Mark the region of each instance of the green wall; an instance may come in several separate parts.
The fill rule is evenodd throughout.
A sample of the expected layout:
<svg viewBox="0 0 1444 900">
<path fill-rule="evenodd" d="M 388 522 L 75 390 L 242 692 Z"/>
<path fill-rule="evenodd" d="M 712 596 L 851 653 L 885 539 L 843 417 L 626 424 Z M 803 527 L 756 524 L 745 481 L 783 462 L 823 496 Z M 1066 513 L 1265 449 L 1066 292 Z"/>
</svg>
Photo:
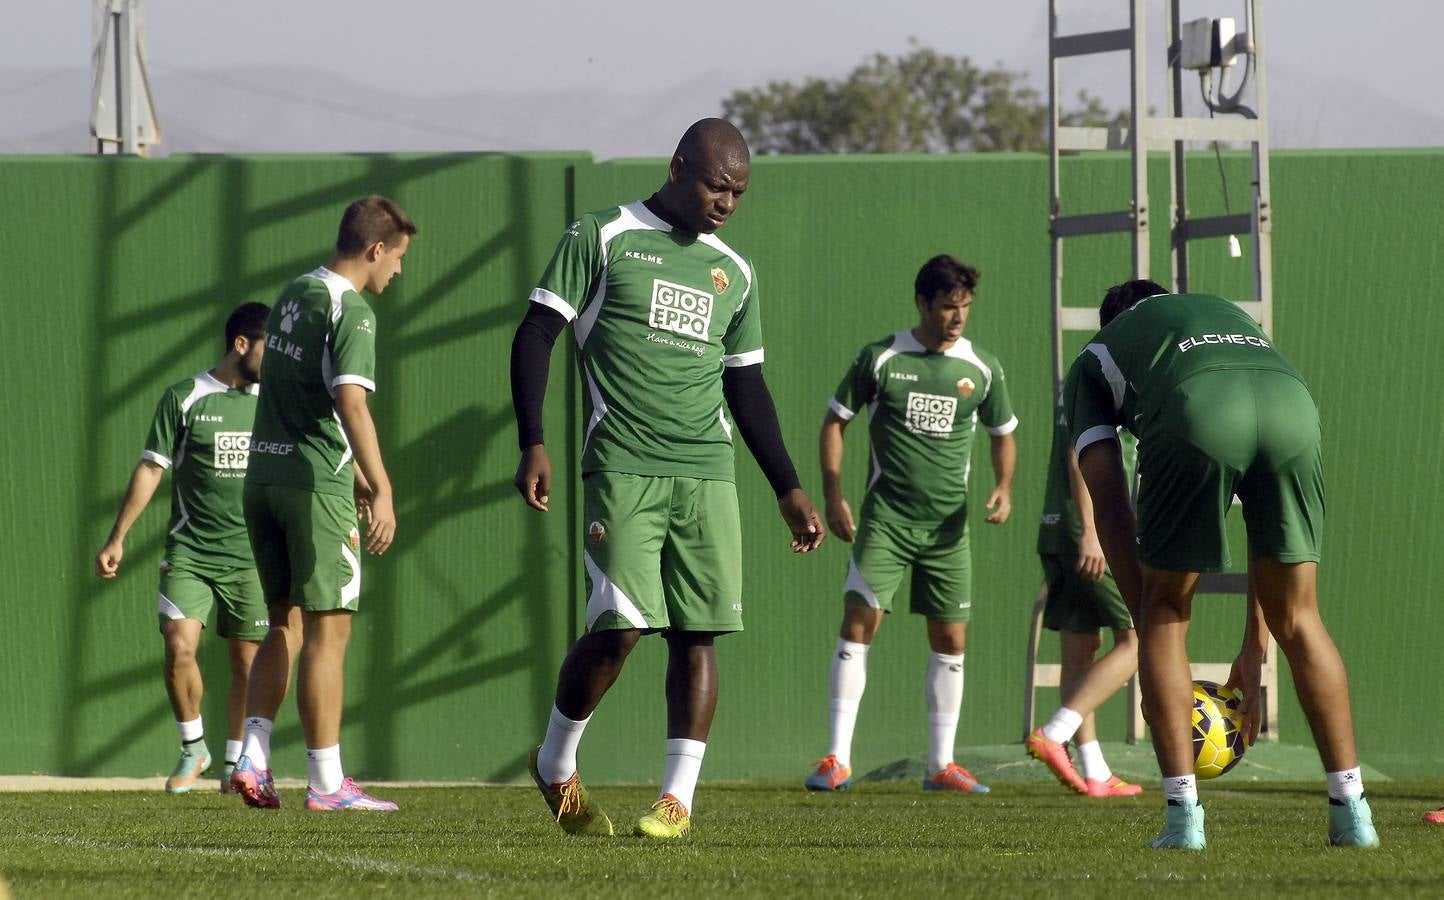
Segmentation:
<svg viewBox="0 0 1444 900">
<path fill-rule="evenodd" d="M 594 163 L 584 154 L 470 156 L 183 157 L 154 161 L 77 158 L 0 158 L 0 191 L 10 210 L 0 281 L 7 297 L 3 450 L 12 475 L 0 489 L 10 587 L 0 626 L 0 773 L 147 774 L 168 769 L 175 735 L 161 685 L 153 609 L 165 503 L 157 501 L 132 533 L 120 579 L 103 584 L 90 573 L 161 388 L 215 362 L 225 313 L 243 300 L 269 300 L 285 281 L 324 261 L 341 207 L 363 192 L 395 196 L 422 227 L 403 274 L 377 302 L 381 364 L 373 407 L 398 495 L 399 540 L 387 557 L 370 560 L 350 659 L 344 747 L 349 770 L 367 777 L 517 779 L 544 723 L 559 660 L 575 633 L 583 598 L 576 573 L 575 374 L 570 352 L 555 354 L 547 436 L 560 481 L 548 515 L 526 511 L 509 485 L 516 459 L 506 366 L 511 333 L 555 240 L 574 213 L 645 196 L 663 177 L 659 160 Z M 1423 562 L 1439 550 L 1437 452 L 1444 417 L 1429 353 L 1444 339 L 1435 300 L 1444 191 L 1444 151 L 1275 153 L 1274 158 L 1276 340 L 1310 378 L 1325 418 L 1331 521 L 1320 589 L 1324 613 L 1349 665 L 1364 759 L 1390 775 L 1431 775 L 1444 759 L 1411 696 L 1430 681 L 1440 625 Z M 1050 421 L 1046 159 L 1028 154 L 938 157 L 768 158 L 755 160 L 751 187 L 725 237 L 755 260 L 764 310 L 768 379 L 804 483 L 819 501 L 815 440 L 827 397 L 860 344 L 912 323 L 911 276 L 930 254 L 953 251 L 984 270 L 968 335 L 1003 359 L 1019 418 L 1020 465 L 1012 520 L 999 528 L 974 521 L 975 599 L 959 745 L 1018 740 L 1026 627 L 1040 576 L 1033 549 Z M 797 777 L 826 749 L 826 680 L 847 550 L 839 540 L 794 558 L 768 489 L 746 451 L 739 449 L 748 631 L 721 642 L 722 693 L 706 771 L 710 778 Z M 893 616 L 880 632 L 854 754 L 865 768 L 923 751 L 925 635 L 916 617 Z M 589 730 L 582 757 L 592 779 L 653 780 L 661 774 L 663 645 L 645 640 Z M 1070 240 L 1066 263 L 1071 304 L 1087 304 L 1130 272 L 1126 240 L 1118 236 Z M 1125 156 L 1103 155 L 1064 161 L 1066 213 L 1120 208 L 1130 185 Z M 1212 597 L 1198 602 L 1191 645 L 1197 657 L 1229 658 L 1238 642 L 1241 603 Z M 1194 287 L 1241 297 L 1249 291 L 1248 260 L 1229 260 L 1220 241 L 1195 245 Z M 202 646 L 213 750 L 224 722 L 224 653 L 209 637 Z M 1222 212 L 1217 163 L 1210 154 L 1191 161 L 1193 214 Z M 278 722 L 280 774 L 302 772 L 293 705 Z M 848 437 L 848 483 L 859 500 L 867 438 L 860 427 Z M 1308 743 L 1306 724 L 1287 689 L 1280 732 L 1288 742 Z M 1225 155 L 1234 211 L 1247 195 L 1247 158 Z M 1167 173 L 1160 160 L 1150 174 L 1159 229 L 1166 218 Z M 1124 712 L 1115 700 L 1100 723 L 1106 740 L 1121 736 Z M 984 443 L 973 470 L 976 494 L 992 484 Z M 1154 236 L 1153 275 L 1167 280 L 1167 240 Z"/>
</svg>

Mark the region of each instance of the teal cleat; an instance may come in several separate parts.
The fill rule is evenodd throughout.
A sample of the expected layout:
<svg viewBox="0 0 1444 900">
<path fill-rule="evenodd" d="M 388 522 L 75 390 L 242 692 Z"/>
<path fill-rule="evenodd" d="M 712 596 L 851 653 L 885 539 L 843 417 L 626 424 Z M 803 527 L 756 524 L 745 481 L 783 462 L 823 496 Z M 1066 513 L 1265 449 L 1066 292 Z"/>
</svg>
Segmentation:
<svg viewBox="0 0 1444 900">
<path fill-rule="evenodd" d="M 1340 801 L 1331 798 L 1329 802 L 1329 845 L 1339 847 L 1378 848 L 1380 841 L 1372 821 L 1372 814 L 1369 804 L 1363 796 Z"/>
<path fill-rule="evenodd" d="M 1204 830 L 1204 810 L 1200 803 L 1169 800 L 1166 809 L 1166 816 L 1164 828 L 1149 846 L 1153 848 L 1170 849 L 1203 850 L 1207 848 Z"/>
</svg>

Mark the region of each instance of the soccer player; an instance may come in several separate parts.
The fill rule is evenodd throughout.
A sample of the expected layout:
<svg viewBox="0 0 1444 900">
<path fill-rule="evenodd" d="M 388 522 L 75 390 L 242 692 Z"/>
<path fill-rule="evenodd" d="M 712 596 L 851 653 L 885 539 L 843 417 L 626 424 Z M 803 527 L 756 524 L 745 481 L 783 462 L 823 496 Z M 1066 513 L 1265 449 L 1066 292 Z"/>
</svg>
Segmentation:
<svg viewBox="0 0 1444 900">
<path fill-rule="evenodd" d="M 1201 849 L 1206 845 L 1203 809 L 1198 802 L 1190 734 L 1191 680 L 1186 644 L 1192 596 L 1200 572 L 1224 570 L 1229 563 L 1224 521 L 1232 496 L 1240 499 L 1248 535 L 1250 585 L 1243 644 L 1227 683 L 1242 691 L 1246 738 L 1256 739 L 1260 720 L 1258 694 L 1267 637 L 1271 631 L 1289 661 L 1299 698 L 1327 774 L 1330 845 L 1374 848 L 1379 842 L 1363 791 L 1343 662 L 1318 613 L 1316 581 L 1324 517 L 1324 496 L 1318 411 L 1303 378 L 1243 310 L 1221 297 L 1203 294 L 1141 296 L 1136 284 L 1109 294 L 1101 309 L 1101 329 L 1076 360 L 1065 384 L 1064 405 L 1081 472 L 1093 501 L 1097 531 L 1111 569 L 1139 624 L 1141 685 L 1167 801 L 1164 827 L 1151 847 Z M 1120 454 L 1118 427 L 1129 429 L 1140 441 L 1138 510 L 1136 522 Z"/>
<path fill-rule="evenodd" d="M 391 545 L 396 527 L 393 496 L 366 397 L 375 389 L 376 316 L 360 292 L 382 293 L 400 269 L 416 226 L 394 201 L 374 194 L 351 203 L 341 219 L 334 255 L 328 264 L 291 282 L 280 292 L 269 321 L 267 355 L 244 495 L 246 521 L 272 623 L 256 657 L 251 676 L 243 753 L 231 781 L 250 807 L 277 808 L 281 805 L 271 775 L 270 742 L 273 720 L 287 693 L 292 662 L 299 655 L 297 699 L 307 751 L 309 783 L 305 807 L 312 810 L 396 810 L 396 804 L 370 797 L 343 773 L 339 745 L 345 652 L 362 590 L 357 506 L 368 521 L 366 548 L 378 556 Z"/>
<path fill-rule="evenodd" d="M 839 385 L 821 429 L 820 450 L 828 527 L 843 540 L 854 544 L 844 587 L 844 614 L 829 675 L 831 748 L 804 783 L 809 790 L 844 790 L 852 784 L 851 746 L 872 641 L 909 566 L 910 611 L 926 617 L 930 651 L 924 680 L 930 732 L 924 789 L 979 793 L 989 790 L 954 760 L 954 744 L 963 694 L 965 637 L 973 599 L 966 503 L 974 432 L 980 418 L 988 432 L 995 485 L 986 502 L 988 524 L 1000 525 L 1009 518 L 1016 457 L 1014 433 L 1018 423 L 1010 404 L 1003 369 L 996 356 L 962 337 L 979 279 L 979 271 L 943 254 L 926 261 L 916 276 L 913 295 L 919 323 L 864 347 Z M 840 485 L 845 428 L 862 408 L 868 408 L 872 462 L 858 527 Z"/>
<path fill-rule="evenodd" d="M 200 634 L 214 604 L 217 610 L 216 631 L 228 643 L 231 683 L 228 699 L 228 731 L 220 789 L 225 793 L 240 750 L 248 674 L 259 642 L 267 630 L 267 614 L 249 545 L 242 508 L 242 491 L 262 363 L 268 306 L 247 302 L 230 313 L 225 326 L 225 356 L 212 368 L 169 387 L 159 401 L 140 460 L 131 475 L 114 525 L 94 564 L 97 576 L 114 579 L 124 555 L 124 538 L 156 492 L 165 470 L 172 468 L 170 521 L 160 573 L 158 604 L 159 627 L 165 643 L 164 680 L 180 735 L 180 759 L 164 786 L 168 793 L 188 793 L 213 762 L 204 737 L 201 707 L 204 685 L 196 657 Z"/>
<path fill-rule="evenodd" d="M 1046 764 L 1062 784 L 1091 797 L 1133 796 L 1141 792 L 1141 787 L 1118 778 L 1109 768 L 1097 740 L 1094 711 L 1128 680 L 1137 669 L 1137 639 L 1132 617 L 1107 566 L 1094 524 L 1092 503 L 1078 468 L 1063 411 L 1060 391 L 1049 460 L 1044 505 L 1037 545 L 1047 587 L 1044 626 L 1060 633 L 1062 706 L 1024 742 L 1028 753 Z M 1094 659 L 1101 646 L 1100 628 L 1111 628 L 1114 645 L 1102 658 Z M 1065 745 L 1072 739 L 1084 772 L 1076 770 Z M 1141 281 L 1145 296 L 1165 291 L 1153 282 Z M 1131 435 L 1124 456 L 1131 481 L 1133 452 Z"/>
<path fill-rule="evenodd" d="M 661 632 L 668 645 L 666 762 L 659 798 L 633 828 L 639 837 L 680 838 L 690 830 L 693 797 L 718 696 L 714 638 L 742 628 L 740 520 L 734 482 L 733 441 L 723 402 L 774 491 L 796 553 L 814 550 L 825 537 L 820 517 L 802 489 L 782 439 L 773 401 L 763 378 L 760 298 L 751 263 L 717 236 L 748 186 L 750 153 L 740 132 L 722 119 L 702 119 L 688 128 L 678 144 L 662 186 L 648 199 L 585 215 L 568 228 L 541 279 L 513 343 L 511 370 L 521 458 L 514 482 L 528 506 L 546 512 L 552 471 L 543 439 L 541 416 L 552 343 L 572 321 L 586 390 L 586 422 L 582 453 L 585 569 L 589 588 L 585 630 L 564 659 L 544 741 L 530 756 L 530 771 L 560 826 L 569 833 L 612 834 L 612 823 L 578 779 L 576 754 L 585 726 L 642 634 Z"/>
</svg>

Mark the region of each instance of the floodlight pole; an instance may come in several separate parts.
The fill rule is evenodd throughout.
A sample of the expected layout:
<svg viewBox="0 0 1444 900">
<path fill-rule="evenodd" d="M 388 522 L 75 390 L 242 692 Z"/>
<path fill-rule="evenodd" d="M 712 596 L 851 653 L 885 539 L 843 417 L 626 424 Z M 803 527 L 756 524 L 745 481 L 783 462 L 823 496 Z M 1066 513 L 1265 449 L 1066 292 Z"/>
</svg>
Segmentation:
<svg viewBox="0 0 1444 900">
<path fill-rule="evenodd" d="M 116 99 L 120 137 L 120 153 L 130 155 L 137 153 L 138 144 L 134 103 L 135 37 L 131 0 L 117 0 L 111 7 L 112 24 L 115 31 L 115 56 L 117 95 Z"/>
</svg>

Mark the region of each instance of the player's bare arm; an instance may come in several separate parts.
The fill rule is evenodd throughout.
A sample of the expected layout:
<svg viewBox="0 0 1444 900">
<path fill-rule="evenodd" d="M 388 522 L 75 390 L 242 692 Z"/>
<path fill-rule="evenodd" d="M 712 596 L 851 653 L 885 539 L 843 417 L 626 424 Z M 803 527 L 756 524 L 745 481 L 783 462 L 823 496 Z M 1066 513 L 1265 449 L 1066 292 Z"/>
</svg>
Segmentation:
<svg viewBox="0 0 1444 900">
<path fill-rule="evenodd" d="M 1067 454 L 1070 493 L 1077 509 L 1082 531 L 1079 541 L 1077 572 L 1092 581 L 1100 581 L 1106 571 L 1106 561 L 1094 522 L 1093 503 L 1078 467 L 1076 452 L 1070 447 Z"/>
<path fill-rule="evenodd" d="M 95 572 L 100 578 L 110 579 L 116 577 L 124 552 L 124 541 L 130 529 L 153 497 L 163 477 L 164 467 L 148 459 L 138 463 L 131 475 L 115 522 L 105 544 L 95 559 Z"/>
<path fill-rule="evenodd" d="M 1262 722 L 1262 708 L 1258 701 L 1260 690 L 1263 661 L 1267 651 L 1269 632 L 1255 592 L 1250 584 L 1247 601 L 1245 631 L 1240 652 L 1232 664 L 1225 689 L 1236 688 L 1243 695 L 1240 711 L 1244 716 L 1243 734 L 1246 741 L 1250 746 L 1256 741 Z"/>
<path fill-rule="evenodd" d="M 995 478 L 995 486 L 988 499 L 986 507 L 990 512 L 985 521 L 991 524 L 1002 524 L 1009 518 L 1011 511 L 1011 491 L 1016 467 L 1017 451 L 1014 435 L 1010 433 L 1002 435 L 992 435 L 990 442 L 990 455 Z"/>
<path fill-rule="evenodd" d="M 371 489 L 370 518 L 367 533 L 367 550 L 376 555 L 383 554 L 395 539 L 396 522 L 391 484 L 383 464 L 376 429 L 368 407 L 366 388 L 356 384 L 340 384 L 336 390 L 335 407 L 362 476 Z"/>
<path fill-rule="evenodd" d="M 826 521 L 829 528 L 841 539 L 849 543 L 854 542 L 857 530 L 853 514 L 842 490 L 841 479 L 845 442 L 844 435 L 848 422 L 829 410 L 824 420 L 819 439 L 819 450 L 822 474 Z"/>
<path fill-rule="evenodd" d="M 1132 614 L 1138 616 L 1142 579 L 1136 544 L 1136 523 L 1130 499 L 1126 474 L 1123 464 L 1120 445 L 1117 440 L 1100 440 L 1085 446 L 1078 457 L 1079 469 L 1092 500 L 1095 526 L 1109 566 L 1121 593 Z"/>
</svg>

